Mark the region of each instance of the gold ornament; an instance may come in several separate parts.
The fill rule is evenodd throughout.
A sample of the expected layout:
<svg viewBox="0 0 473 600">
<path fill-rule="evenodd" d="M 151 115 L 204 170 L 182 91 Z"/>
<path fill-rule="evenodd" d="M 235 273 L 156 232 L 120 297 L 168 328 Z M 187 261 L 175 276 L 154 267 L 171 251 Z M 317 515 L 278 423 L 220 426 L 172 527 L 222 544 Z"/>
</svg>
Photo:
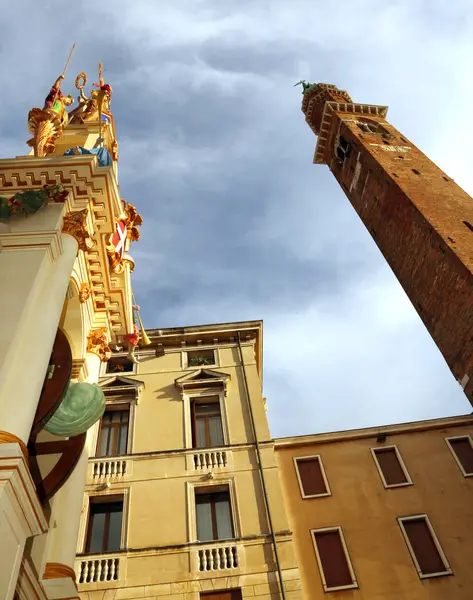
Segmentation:
<svg viewBox="0 0 473 600">
<path fill-rule="evenodd" d="M 90 288 L 87 283 L 82 283 L 79 292 L 79 299 L 81 303 L 83 303 L 87 301 L 90 296 L 91 292 Z"/>
<path fill-rule="evenodd" d="M 106 334 L 107 328 L 91 329 L 87 339 L 87 352 L 95 354 L 100 358 L 102 362 L 108 361 L 111 356 L 111 350 L 108 343 Z"/>
<path fill-rule="evenodd" d="M 70 212 L 64 215 L 62 232 L 70 235 L 75 238 L 78 243 L 79 249 L 85 252 L 87 252 L 93 244 L 86 227 L 86 223 L 88 210 L 87 208 L 80 211 Z"/>
</svg>

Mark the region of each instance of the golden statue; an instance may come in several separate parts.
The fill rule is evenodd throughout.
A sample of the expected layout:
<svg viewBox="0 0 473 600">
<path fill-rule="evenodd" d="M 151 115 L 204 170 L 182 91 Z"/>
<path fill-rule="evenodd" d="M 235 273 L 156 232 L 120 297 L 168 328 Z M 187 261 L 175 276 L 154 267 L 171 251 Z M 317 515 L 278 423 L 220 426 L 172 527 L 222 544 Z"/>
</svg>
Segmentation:
<svg viewBox="0 0 473 600">
<path fill-rule="evenodd" d="M 33 137 L 26 143 L 33 148 L 35 157 L 43 157 L 53 152 L 55 148 L 55 142 L 68 122 L 68 115 L 65 107 L 71 105 L 74 101 L 71 95 L 64 96 L 60 88 L 75 46 L 75 43 L 72 48 L 64 70 L 61 76 L 58 77 L 45 100 L 43 108 L 34 108 L 29 111 L 28 118 L 28 128 Z"/>
<path fill-rule="evenodd" d="M 112 87 L 104 82 L 102 71 L 102 64 L 100 61 L 99 66 L 99 83 L 94 82 L 94 86 L 98 88 L 97 90 L 91 90 L 89 98 L 84 94 L 83 89 L 85 87 L 87 80 L 85 73 L 80 73 L 77 77 L 75 83 L 76 87 L 79 91 L 78 101 L 80 105 L 68 114 L 71 124 L 78 123 L 83 123 L 93 121 L 97 121 L 101 122 L 103 113 L 109 113 L 112 91 Z"/>
<path fill-rule="evenodd" d="M 35 157 L 43 157 L 53 152 L 55 148 L 55 143 L 62 131 L 67 126 L 68 120 L 68 115 L 65 107 L 71 105 L 74 101 L 71 95 L 64 96 L 60 90 L 60 86 L 64 77 L 62 74 L 55 82 L 46 98 L 43 109 L 38 108 L 34 108 L 29 111 L 28 118 L 28 128 L 33 137 L 26 143 L 33 148 Z"/>
</svg>

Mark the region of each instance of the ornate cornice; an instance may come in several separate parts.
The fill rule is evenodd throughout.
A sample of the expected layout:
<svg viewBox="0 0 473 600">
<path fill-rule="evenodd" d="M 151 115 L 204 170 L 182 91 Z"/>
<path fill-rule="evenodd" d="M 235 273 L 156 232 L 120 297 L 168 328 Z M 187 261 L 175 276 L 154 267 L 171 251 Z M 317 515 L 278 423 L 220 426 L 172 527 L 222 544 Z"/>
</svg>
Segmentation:
<svg viewBox="0 0 473 600">
<path fill-rule="evenodd" d="M 79 249 L 86 252 L 90 249 L 93 244 L 89 233 L 87 230 L 86 224 L 88 212 L 87 208 L 81 210 L 67 213 L 64 217 L 62 232 L 68 234 L 75 238 L 78 243 Z"/>
<path fill-rule="evenodd" d="M 87 339 L 87 352 L 95 354 L 100 358 L 102 362 L 107 362 L 111 356 L 112 353 L 107 339 L 107 328 L 91 329 Z"/>
</svg>

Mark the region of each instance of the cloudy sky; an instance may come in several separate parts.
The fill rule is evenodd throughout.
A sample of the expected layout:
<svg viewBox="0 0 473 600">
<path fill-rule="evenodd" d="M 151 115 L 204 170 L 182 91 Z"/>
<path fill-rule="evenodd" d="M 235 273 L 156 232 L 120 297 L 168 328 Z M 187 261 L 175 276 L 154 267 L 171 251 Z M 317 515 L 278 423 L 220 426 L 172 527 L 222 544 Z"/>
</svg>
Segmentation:
<svg viewBox="0 0 473 600">
<path fill-rule="evenodd" d="M 119 179 L 123 197 L 137 206 L 145 218 L 141 239 L 132 252 L 137 263 L 133 285 L 148 328 L 253 319 L 264 319 L 264 386 L 272 434 L 279 436 L 370 426 L 472 412 L 471 408 L 375 244 L 326 167 L 311 164 L 316 140 L 302 117 L 300 89 L 291 87 L 300 79 L 333 83 L 348 91 L 355 101 L 390 106 L 388 118 L 471 194 L 473 190 L 472 159 L 464 142 L 472 128 L 465 120 L 473 92 L 471 61 L 473 54 L 473 4 L 471 0 L 375 0 L 326 2 L 319 0 L 175 0 L 123 0 L 71 3 L 24 0 L 3 5 L 0 26 L 0 73 L 2 84 L 0 120 L 0 157 L 26 154 L 27 110 L 41 104 L 51 84 L 60 73 L 73 41 L 77 46 L 63 91 L 74 93 L 73 82 L 77 72 L 87 71 L 90 82 L 96 79 L 96 64 L 102 59 L 107 83 L 113 85 L 113 108 L 120 147 Z"/>
</svg>

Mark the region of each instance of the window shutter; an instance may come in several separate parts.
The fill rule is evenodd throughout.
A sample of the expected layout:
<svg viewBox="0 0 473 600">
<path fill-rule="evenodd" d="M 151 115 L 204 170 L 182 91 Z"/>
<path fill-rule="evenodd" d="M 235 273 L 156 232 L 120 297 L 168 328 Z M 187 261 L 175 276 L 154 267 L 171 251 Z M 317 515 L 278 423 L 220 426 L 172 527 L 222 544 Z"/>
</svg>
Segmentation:
<svg viewBox="0 0 473 600">
<path fill-rule="evenodd" d="M 400 462 L 395 448 L 388 448 L 384 449 L 375 449 L 375 455 L 387 485 L 396 485 L 409 482 Z"/>
<path fill-rule="evenodd" d="M 465 473 L 468 474 L 473 474 L 473 449 L 470 442 L 469 437 L 464 438 L 450 439 L 449 442 L 458 460 L 462 466 Z"/>
<path fill-rule="evenodd" d="M 349 567 L 339 530 L 332 530 L 328 531 L 319 531 L 314 532 L 314 536 L 325 581 L 326 588 L 334 588 L 352 585 L 354 582 Z"/>
<path fill-rule="evenodd" d="M 438 550 L 433 538 L 425 517 L 421 517 L 417 519 L 410 519 L 402 521 L 404 529 L 408 538 L 422 574 L 427 575 L 446 571 L 446 567 Z"/>
<path fill-rule="evenodd" d="M 313 496 L 327 493 L 327 487 L 322 472 L 320 461 L 317 457 L 308 459 L 298 460 L 296 462 L 303 490 L 304 496 Z"/>
</svg>

